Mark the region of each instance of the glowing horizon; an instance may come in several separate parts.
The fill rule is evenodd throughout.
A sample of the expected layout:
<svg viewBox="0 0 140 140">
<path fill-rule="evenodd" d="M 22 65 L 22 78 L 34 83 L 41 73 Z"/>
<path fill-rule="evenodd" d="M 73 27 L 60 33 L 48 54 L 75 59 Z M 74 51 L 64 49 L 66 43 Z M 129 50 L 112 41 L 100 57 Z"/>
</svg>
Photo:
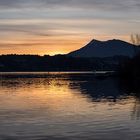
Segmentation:
<svg viewBox="0 0 140 140">
<path fill-rule="evenodd" d="M 0 54 L 31 54 L 46 55 L 65 54 L 78 49 L 82 47 L 86 44 L 93 39 L 101 40 L 120 39 L 125 41 L 130 42 L 130 35 L 133 33 L 139 33 L 140 31 L 139 25 L 140 21 L 140 15 L 139 17 L 140 8 L 139 6 L 140 2 L 136 0 L 131 1 L 131 0 L 118 1 L 112 0 L 100 0 L 102 1 L 94 0 L 77 0 L 73 1 L 61 0 L 55 0 L 51 1 L 47 0 L 34 0 L 34 2 L 31 0 L 26 1 L 16 0 L 6 0 L 4 1 L 0 0 Z"/>
</svg>

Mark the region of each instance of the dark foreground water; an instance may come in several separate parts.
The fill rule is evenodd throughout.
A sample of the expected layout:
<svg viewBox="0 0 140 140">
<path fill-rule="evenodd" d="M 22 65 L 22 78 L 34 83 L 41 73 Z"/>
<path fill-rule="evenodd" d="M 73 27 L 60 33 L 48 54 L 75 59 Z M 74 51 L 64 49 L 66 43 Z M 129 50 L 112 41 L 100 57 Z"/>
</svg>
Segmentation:
<svg viewBox="0 0 140 140">
<path fill-rule="evenodd" d="M 0 76 L 0 140 L 140 140 L 140 101 L 139 97 L 134 95 L 130 89 L 130 87 L 120 82 L 117 78 L 97 79 L 90 73 L 8 73 L 1 73 Z"/>
</svg>

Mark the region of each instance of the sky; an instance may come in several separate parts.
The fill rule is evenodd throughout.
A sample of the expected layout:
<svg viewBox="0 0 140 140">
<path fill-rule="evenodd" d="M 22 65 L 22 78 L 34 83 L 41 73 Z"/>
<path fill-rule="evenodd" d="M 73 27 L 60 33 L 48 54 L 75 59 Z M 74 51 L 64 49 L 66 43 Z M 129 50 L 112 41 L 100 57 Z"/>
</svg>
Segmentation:
<svg viewBox="0 0 140 140">
<path fill-rule="evenodd" d="M 51 55 L 60 54 L 65 54 L 74 50 L 81 48 L 91 40 L 94 39 L 100 40 L 119 39 L 124 40 L 130 42 L 130 34 L 140 33 L 140 0 L 0 0 L 0 54 L 34 54 L 43 55 L 47 54 Z"/>
</svg>

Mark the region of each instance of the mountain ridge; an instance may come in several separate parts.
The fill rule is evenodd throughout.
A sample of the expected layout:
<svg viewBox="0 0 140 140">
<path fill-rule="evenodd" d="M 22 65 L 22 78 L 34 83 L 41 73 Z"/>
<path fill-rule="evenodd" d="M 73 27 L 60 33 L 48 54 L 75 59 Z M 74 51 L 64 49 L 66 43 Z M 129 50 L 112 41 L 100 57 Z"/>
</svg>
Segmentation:
<svg viewBox="0 0 140 140">
<path fill-rule="evenodd" d="M 106 57 L 121 56 L 125 56 L 132 57 L 136 54 L 137 50 L 139 53 L 140 49 L 137 46 L 122 40 L 116 39 L 109 40 L 105 41 L 101 41 L 94 39 L 92 40 L 86 45 L 78 50 L 71 52 L 67 54 L 68 56 L 77 57 L 101 57 L 99 58 Z"/>
</svg>

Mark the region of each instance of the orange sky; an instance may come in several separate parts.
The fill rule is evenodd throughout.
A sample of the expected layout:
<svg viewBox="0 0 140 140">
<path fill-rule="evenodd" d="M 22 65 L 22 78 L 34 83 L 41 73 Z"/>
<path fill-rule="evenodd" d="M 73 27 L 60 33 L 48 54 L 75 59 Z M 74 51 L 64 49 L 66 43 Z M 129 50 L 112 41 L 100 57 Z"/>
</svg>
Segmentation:
<svg viewBox="0 0 140 140">
<path fill-rule="evenodd" d="M 140 33 L 140 20 L 139 11 L 140 13 L 139 1 L 134 0 L 133 3 L 129 0 L 106 0 L 102 1 L 94 0 L 80 0 L 70 1 L 58 0 L 50 1 L 34 0 L 34 2 L 31 0 L 26 1 L 14 0 L 5 0 L 4 2 L 0 1 L 0 54 L 36 54 L 43 55 L 47 54 L 51 55 L 58 54 L 65 54 L 80 48 L 87 44 L 90 40 L 94 39 L 98 40 L 119 39 L 124 40 L 130 42 L 130 35 L 134 33 Z"/>
<path fill-rule="evenodd" d="M 4 40 L 2 40 L 0 46 L 3 46 L 3 49 L 0 49 L 0 54 L 37 54 L 42 55 L 47 54 L 51 55 L 60 54 L 65 54 L 77 49 L 81 48 L 94 38 L 97 39 L 103 40 L 112 39 L 112 37 L 110 36 L 105 35 L 103 36 L 98 35 L 93 37 L 89 35 L 73 36 L 70 35 L 66 36 L 61 36 L 57 35 L 59 36 L 47 37 L 33 37 L 29 39 L 22 39 L 24 38 L 23 36 L 21 40 L 19 37 L 19 36 L 12 38 L 8 41 Z M 119 36 L 116 38 L 121 39 L 128 41 L 131 39 L 129 39 L 130 37 L 128 36 Z"/>
</svg>

